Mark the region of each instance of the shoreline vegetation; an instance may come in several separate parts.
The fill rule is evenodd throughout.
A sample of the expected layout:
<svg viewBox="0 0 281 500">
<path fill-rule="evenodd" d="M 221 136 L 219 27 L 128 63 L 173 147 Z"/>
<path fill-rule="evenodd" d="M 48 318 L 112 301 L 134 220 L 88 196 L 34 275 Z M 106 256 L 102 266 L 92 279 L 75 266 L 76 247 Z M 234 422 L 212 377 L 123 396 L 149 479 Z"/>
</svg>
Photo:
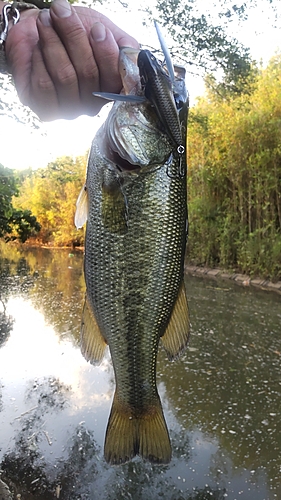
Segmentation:
<svg viewBox="0 0 281 500">
<path fill-rule="evenodd" d="M 266 288 L 265 283 L 273 283 L 272 288 L 279 288 L 275 283 L 281 281 L 281 79 L 281 54 L 273 57 L 265 69 L 255 69 L 250 79 L 243 81 L 237 92 L 220 92 L 210 77 L 206 78 L 206 95 L 198 100 L 197 104 L 190 109 L 188 128 L 188 190 L 189 234 L 187 260 L 189 266 L 195 265 L 197 269 L 226 269 L 223 273 L 244 277 L 240 280 L 254 284 L 259 279 Z M 0 214 L 0 237 L 25 241 L 31 246 L 80 248 L 84 243 L 84 229 L 78 231 L 74 226 L 74 216 L 77 197 L 85 181 L 87 155 L 75 158 L 64 156 L 37 170 L 7 172 L 3 166 L 0 174 Z M 1 215 L 1 199 L 5 200 L 4 211 Z M 36 231 L 37 220 L 41 232 Z"/>
<path fill-rule="evenodd" d="M 205 97 L 199 100 L 196 106 L 190 110 L 188 137 L 188 191 L 190 223 L 188 258 L 192 263 L 212 268 L 234 269 L 243 274 L 258 276 L 273 281 L 281 280 L 281 93 L 281 54 L 271 59 L 266 69 L 258 71 L 238 95 L 216 95 L 210 86 Z"/>
</svg>

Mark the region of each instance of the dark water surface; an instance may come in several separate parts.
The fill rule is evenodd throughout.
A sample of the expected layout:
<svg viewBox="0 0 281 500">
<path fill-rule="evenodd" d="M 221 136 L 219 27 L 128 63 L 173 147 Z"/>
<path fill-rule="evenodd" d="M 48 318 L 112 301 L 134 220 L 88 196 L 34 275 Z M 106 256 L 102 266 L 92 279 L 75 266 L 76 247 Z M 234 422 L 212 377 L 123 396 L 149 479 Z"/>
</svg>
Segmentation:
<svg viewBox="0 0 281 500">
<path fill-rule="evenodd" d="M 1 246 L 0 271 L 0 410 L 0 467 L 2 478 L 22 500 L 77 499 L 119 500 L 123 499 L 144 500 L 161 499 L 178 500 L 220 500 L 227 499 L 262 500 L 281 499 L 281 366 L 281 297 L 270 292 L 241 288 L 232 283 L 186 277 L 192 323 L 192 335 L 189 349 L 179 361 L 168 363 L 164 352 L 160 349 L 158 367 L 158 383 L 173 447 L 173 460 L 168 466 L 153 466 L 138 459 L 122 466 L 108 467 L 103 458 L 103 442 L 114 389 L 114 379 L 109 354 L 98 368 L 87 364 L 79 351 L 79 329 L 84 290 L 81 252 L 70 254 L 68 250 L 37 249 L 24 251 L 14 247 Z"/>
</svg>

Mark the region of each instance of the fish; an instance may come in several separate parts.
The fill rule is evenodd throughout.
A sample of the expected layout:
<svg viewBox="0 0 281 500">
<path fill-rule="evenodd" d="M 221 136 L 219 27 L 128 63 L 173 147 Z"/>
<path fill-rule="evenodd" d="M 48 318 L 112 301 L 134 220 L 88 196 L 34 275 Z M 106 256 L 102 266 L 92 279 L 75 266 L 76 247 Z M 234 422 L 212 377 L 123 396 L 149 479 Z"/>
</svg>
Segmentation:
<svg viewBox="0 0 281 500">
<path fill-rule="evenodd" d="M 177 88 L 181 89 L 181 99 L 170 90 L 162 101 L 162 90 L 157 88 L 146 97 L 145 90 L 163 70 L 162 65 L 147 52 L 124 47 L 120 50 L 119 69 L 124 89 L 115 101 L 106 120 L 93 140 L 88 160 L 86 181 L 78 197 L 75 218 L 76 227 L 82 227 L 86 221 L 84 260 L 84 273 L 86 284 L 86 294 L 81 323 L 81 350 L 86 360 L 94 364 L 102 361 L 107 345 L 110 351 L 115 377 L 116 386 L 106 431 L 104 450 L 105 460 L 112 465 L 123 464 L 138 455 L 154 464 L 168 464 L 171 459 L 171 443 L 156 383 L 156 368 L 159 343 L 163 345 L 170 360 L 176 359 L 188 345 L 190 328 L 188 305 L 184 281 L 184 264 L 187 236 L 187 205 L 186 156 L 178 147 L 182 145 L 185 150 L 187 97 L 184 81 L 178 79 Z M 156 71 L 147 76 L 147 58 Z M 163 117 L 160 111 L 164 107 L 174 117 L 169 121 L 169 113 Z M 154 103 L 160 101 L 161 105 L 157 110 Z M 165 78 L 170 78 L 167 70 Z M 178 115 L 174 120 L 175 110 Z"/>
</svg>

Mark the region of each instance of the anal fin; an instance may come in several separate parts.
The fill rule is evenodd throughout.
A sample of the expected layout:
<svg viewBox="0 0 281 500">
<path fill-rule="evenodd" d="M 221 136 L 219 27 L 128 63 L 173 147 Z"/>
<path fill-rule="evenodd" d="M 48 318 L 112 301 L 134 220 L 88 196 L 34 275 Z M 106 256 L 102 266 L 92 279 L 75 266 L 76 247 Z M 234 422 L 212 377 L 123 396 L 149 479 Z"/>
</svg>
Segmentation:
<svg viewBox="0 0 281 500">
<path fill-rule="evenodd" d="M 187 346 L 189 339 L 190 328 L 189 319 L 189 315 L 188 306 L 184 281 L 182 281 L 178 296 L 173 309 L 172 314 L 164 334 L 161 338 L 162 343 L 170 360 L 176 359 Z"/>
<path fill-rule="evenodd" d="M 86 296 L 82 315 L 81 334 L 81 351 L 86 360 L 92 363 L 100 363 L 104 355 L 105 349 L 107 344 L 104 338 L 101 333 L 95 317 L 93 313 Z"/>
</svg>

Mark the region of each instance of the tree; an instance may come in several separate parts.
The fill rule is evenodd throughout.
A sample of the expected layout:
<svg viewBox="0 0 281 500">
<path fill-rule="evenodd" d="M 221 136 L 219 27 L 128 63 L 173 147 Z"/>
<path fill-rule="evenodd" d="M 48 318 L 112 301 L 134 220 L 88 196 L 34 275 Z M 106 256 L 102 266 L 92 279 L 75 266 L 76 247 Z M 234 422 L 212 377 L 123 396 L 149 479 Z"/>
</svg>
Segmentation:
<svg viewBox="0 0 281 500">
<path fill-rule="evenodd" d="M 279 279 L 281 275 L 281 177 L 280 123 L 281 109 L 280 101 L 281 89 L 281 55 L 273 57 L 266 69 L 261 71 L 250 94 L 243 94 L 224 101 L 214 93 L 210 92 L 190 111 L 189 130 L 189 197 L 190 231 L 189 250 L 191 259 L 206 265 L 219 265 L 262 276 Z"/>
<path fill-rule="evenodd" d="M 12 200 L 13 197 L 19 195 L 17 181 L 13 171 L 0 165 L 0 238 L 4 237 L 6 241 L 13 239 L 18 239 L 22 242 L 25 242 L 29 237 L 34 235 L 40 230 L 41 226 L 40 225 L 32 214 L 30 210 L 17 210 L 13 207 Z"/>
<path fill-rule="evenodd" d="M 201 76 L 212 75 L 212 86 L 218 93 L 227 97 L 231 93 L 241 94 L 248 87 L 249 79 L 256 78 L 256 64 L 253 60 L 249 48 L 243 45 L 237 36 L 239 29 L 250 17 L 252 12 L 258 11 L 264 20 L 265 24 L 275 27 L 279 21 L 281 13 L 281 4 L 276 0 L 250 0 L 246 2 L 237 2 L 233 0 L 215 0 L 211 2 L 203 2 L 199 0 L 156 0 L 152 3 L 147 0 L 148 8 L 141 2 L 140 12 L 148 14 L 148 21 L 142 21 L 149 27 L 156 17 L 171 37 L 169 45 L 173 61 L 186 66 L 188 72 Z M 126 2 L 127 8 L 130 2 Z"/>
<path fill-rule="evenodd" d="M 9 223 L 14 230 L 18 236 L 18 239 L 23 243 L 29 238 L 41 230 L 41 225 L 37 221 L 35 217 L 30 210 L 19 210 L 13 209 L 12 215 L 9 220 Z"/>
<path fill-rule="evenodd" d="M 74 159 L 70 157 L 66 156 L 58 158 L 53 162 L 49 163 L 46 168 L 39 169 L 27 176 L 20 188 L 20 194 L 14 201 L 15 207 L 21 210 L 25 210 L 30 209 L 37 218 L 42 228 L 40 238 L 42 243 L 50 243 L 56 246 L 80 246 L 83 242 L 83 231 L 78 232 L 74 225 L 74 218 L 76 202 L 77 198 L 85 179 L 86 163 L 87 160 L 86 155 Z"/>
<path fill-rule="evenodd" d="M 254 0 L 237 4 L 231 0 L 218 0 L 208 5 L 197 0 L 157 0 L 157 8 L 161 21 L 173 38 L 174 46 L 171 51 L 174 57 L 180 56 L 191 69 L 201 75 L 213 73 L 213 86 L 215 82 L 215 73 L 220 85 L 217 89 L 219 92 L 232 91 L 240 94 L 247 85 L 255 66 L 250 55 L 250 50 L 237 40 L 230 31 L 233 24 L 238 25 L 247 19 L 252 8 L 261 6 L 259 0 Z M 277 8 L 275 3 L 271 0 L 267 0 L 267 6 L 271 9 Z"/>
<path fill-rule="evenodd" d="M 12 214 L 13 209 L 11 202 L 12 196 L 16 194 L 17 190 L 15 181 L 12 170 L 6 169 L 0 164 L 0 237 L 3 237 L 6 233 L 10 232 L 9 223 L 9 219 Z"/>
</svg>

